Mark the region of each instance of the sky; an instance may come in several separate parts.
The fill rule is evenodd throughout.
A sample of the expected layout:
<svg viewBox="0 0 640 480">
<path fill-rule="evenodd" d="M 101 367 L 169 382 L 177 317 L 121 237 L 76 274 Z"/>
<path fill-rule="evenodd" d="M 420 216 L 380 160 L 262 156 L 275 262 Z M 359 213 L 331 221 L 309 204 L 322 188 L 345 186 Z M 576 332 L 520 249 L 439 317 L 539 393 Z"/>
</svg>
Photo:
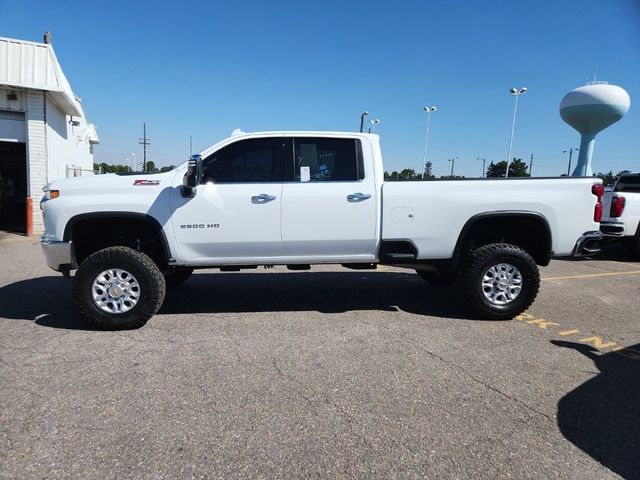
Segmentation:
<svg viewBox="0 0 640 480">
<path fill-rule="evenodd" d="M 424 0 L 420 1 L 232 1 L 124 1 L 0 0 L 0 36 L 39 41 L 46 30 L 52 31 L 54 50 L 75 93 L 82 98 L 88 120 L 96 124 L 101 143 L 95 150 L 95 162 L 123 163 L 134 154 L 140 162 L 143 148 L 138 143 L 144 121 L 151 141 L 147 157 L 159 166 L 182 163 L 188 155 L 191 135 L 195 152 L 212 145 L 238 128 L 248 131 L 285 130 L 357 131 L 362 110 L 382 121 L 378 126 L 386 170 L 421 169 L 426 127 L 425 104 L 438 106 L 431 118 L 428 157 L 437 176 L 450 173 L 449 159 L 456 156 L 455 175 L 480 176 L 483 156 L 488 162 L 506 160 L 514 103 L 508 89 L 525 86 L 530 90 L 520 98 L 512 154 L 527 161 L 534 155 L 533 176 L 556 175 L 566 172 L 569 148 L 579 146 L 579 134 L 561 120 L 557 107 L 565 94 L 595 77 L 626 88 L 632 98 L 629 114 L 597 136 L 593 165 L 595 171 L 640 170 L 637 140 L 640 135 L 640 21 L 639 0 L 578 1 L 566 0 L 528 2 Z"/>
</svg>

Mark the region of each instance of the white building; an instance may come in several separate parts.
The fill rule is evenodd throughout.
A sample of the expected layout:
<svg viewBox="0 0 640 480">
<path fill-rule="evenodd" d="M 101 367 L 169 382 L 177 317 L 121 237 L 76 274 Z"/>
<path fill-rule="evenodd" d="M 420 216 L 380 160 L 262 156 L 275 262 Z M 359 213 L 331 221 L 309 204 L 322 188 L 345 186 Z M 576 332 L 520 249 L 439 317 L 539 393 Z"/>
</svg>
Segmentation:
<svg viewBox="0 0 640 480">
<path fill-rule="evenodd" d="M 58 62 L 52 45 L 0 37 L 0 187 L 1 201 L 0 222 L 9 223 L 9 228 L 23 231 L 29 234 L 40 232 L 43 228 L 39 205 L 43 186 L 50 180 L 72 176 L 92 174 L 93 166 L 93 145 L 100 143 L 94 126 L 86 120 L 80 98 L 75 96 Z"/>
</svg>

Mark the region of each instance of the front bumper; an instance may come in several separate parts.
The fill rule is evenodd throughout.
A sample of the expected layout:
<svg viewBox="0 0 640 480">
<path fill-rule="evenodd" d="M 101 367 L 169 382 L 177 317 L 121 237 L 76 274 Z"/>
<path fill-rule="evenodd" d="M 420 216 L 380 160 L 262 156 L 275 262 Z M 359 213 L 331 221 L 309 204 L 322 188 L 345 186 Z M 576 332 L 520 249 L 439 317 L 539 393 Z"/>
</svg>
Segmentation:
<svg viewBox="0 0 640 480">
<path fill-rule="evenodd" d="M 604 237 L 603 233 L 599 231 L 590 231 L 584 233 L 577 241 L 573 251 L 572 255 L 576 257 L 586 257 L 595 255 L 600 252 L 599 243 Z"/>
<path fill-rule="evenodd" d="M 49 240 L 43 236 L 41 239 L 41 244 L 47 265 L 52 269 L 67 274 L 71 269 L 76 268 L 72 248 L 72 243 L 67 241 L 61 241 Z"/>
</svg>

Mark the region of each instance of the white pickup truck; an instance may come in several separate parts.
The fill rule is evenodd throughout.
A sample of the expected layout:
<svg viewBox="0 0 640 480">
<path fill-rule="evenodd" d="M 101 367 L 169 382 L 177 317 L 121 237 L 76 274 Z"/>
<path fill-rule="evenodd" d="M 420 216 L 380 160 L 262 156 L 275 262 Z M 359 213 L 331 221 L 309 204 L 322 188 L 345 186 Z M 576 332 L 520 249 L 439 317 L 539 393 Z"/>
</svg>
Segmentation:
<svg viewBox="0 0 640 480">
<path fill-rule="evenodd" d="M 46 186 L 42 204 L 46 230 L 41 240 L 48 266 L 68 276 L 74 269 L 73 298 L 88 321 L 103 328 L 134 328 L 143 325 L 163 304 L 165 288 L 185 281 L 195 268 L 217 268 L 226 272 L 266 265 L 285 265 L 292 270 L 308 270 L 311 264 L 339 264 L 352 269 L 375 269 L 380 263 L 413 269 L 426 281 L 439 284 L 460 283 L 461 300 L 480 318 L 509 319 L 525 310 L 535 299 L 539 286 L 538 265 L 547 265 L 552 255 L 575 256 L 596 253 L 601 234 L 599 226 L 603 188 L 599 179 L 587 178 L 513 179 L 446 181 L 384 182 L 379 137 L 372 134 L 315 132 L 270 132 L 236 135 L 219 142 L 168 173 L 119 176 L 114 174 L 54 181 Z"/>
<path fill-rule="evenodd" d="M 603 205 L 604 211 L 600 228 L 608 242 L 619 241 L 627 247 L 634 260 L 640 261 L 640 173 L 626 173 L 621 175 L 611 191 L 606 191 L 603 197 Z"/>
</svg>

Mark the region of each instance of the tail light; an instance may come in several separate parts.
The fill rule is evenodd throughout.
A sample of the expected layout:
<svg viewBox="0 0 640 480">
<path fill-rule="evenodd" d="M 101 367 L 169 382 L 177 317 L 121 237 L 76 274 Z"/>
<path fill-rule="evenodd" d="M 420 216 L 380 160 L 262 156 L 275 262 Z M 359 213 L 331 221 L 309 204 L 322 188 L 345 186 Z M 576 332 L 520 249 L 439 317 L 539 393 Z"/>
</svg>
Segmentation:
<svg viewBox="0 0 640 480">
<path fill-rule="evenodd" d="M 597 202 L 594 208 L 594 222 L 600 222 L 602 217 L 603 211 L 602 198 L 604 194 L 604 188 L 603 184 L 597 184 L 592 186 L 592 194 L 597 197 Z"/>
<path fill-rule="evenodd" d="M 623 197 L 613 196 L 611 205 L 610 216 L 616 218 L 621 216 L 624 210 L 625 206 L 625 198 Z"/>
</svg>

